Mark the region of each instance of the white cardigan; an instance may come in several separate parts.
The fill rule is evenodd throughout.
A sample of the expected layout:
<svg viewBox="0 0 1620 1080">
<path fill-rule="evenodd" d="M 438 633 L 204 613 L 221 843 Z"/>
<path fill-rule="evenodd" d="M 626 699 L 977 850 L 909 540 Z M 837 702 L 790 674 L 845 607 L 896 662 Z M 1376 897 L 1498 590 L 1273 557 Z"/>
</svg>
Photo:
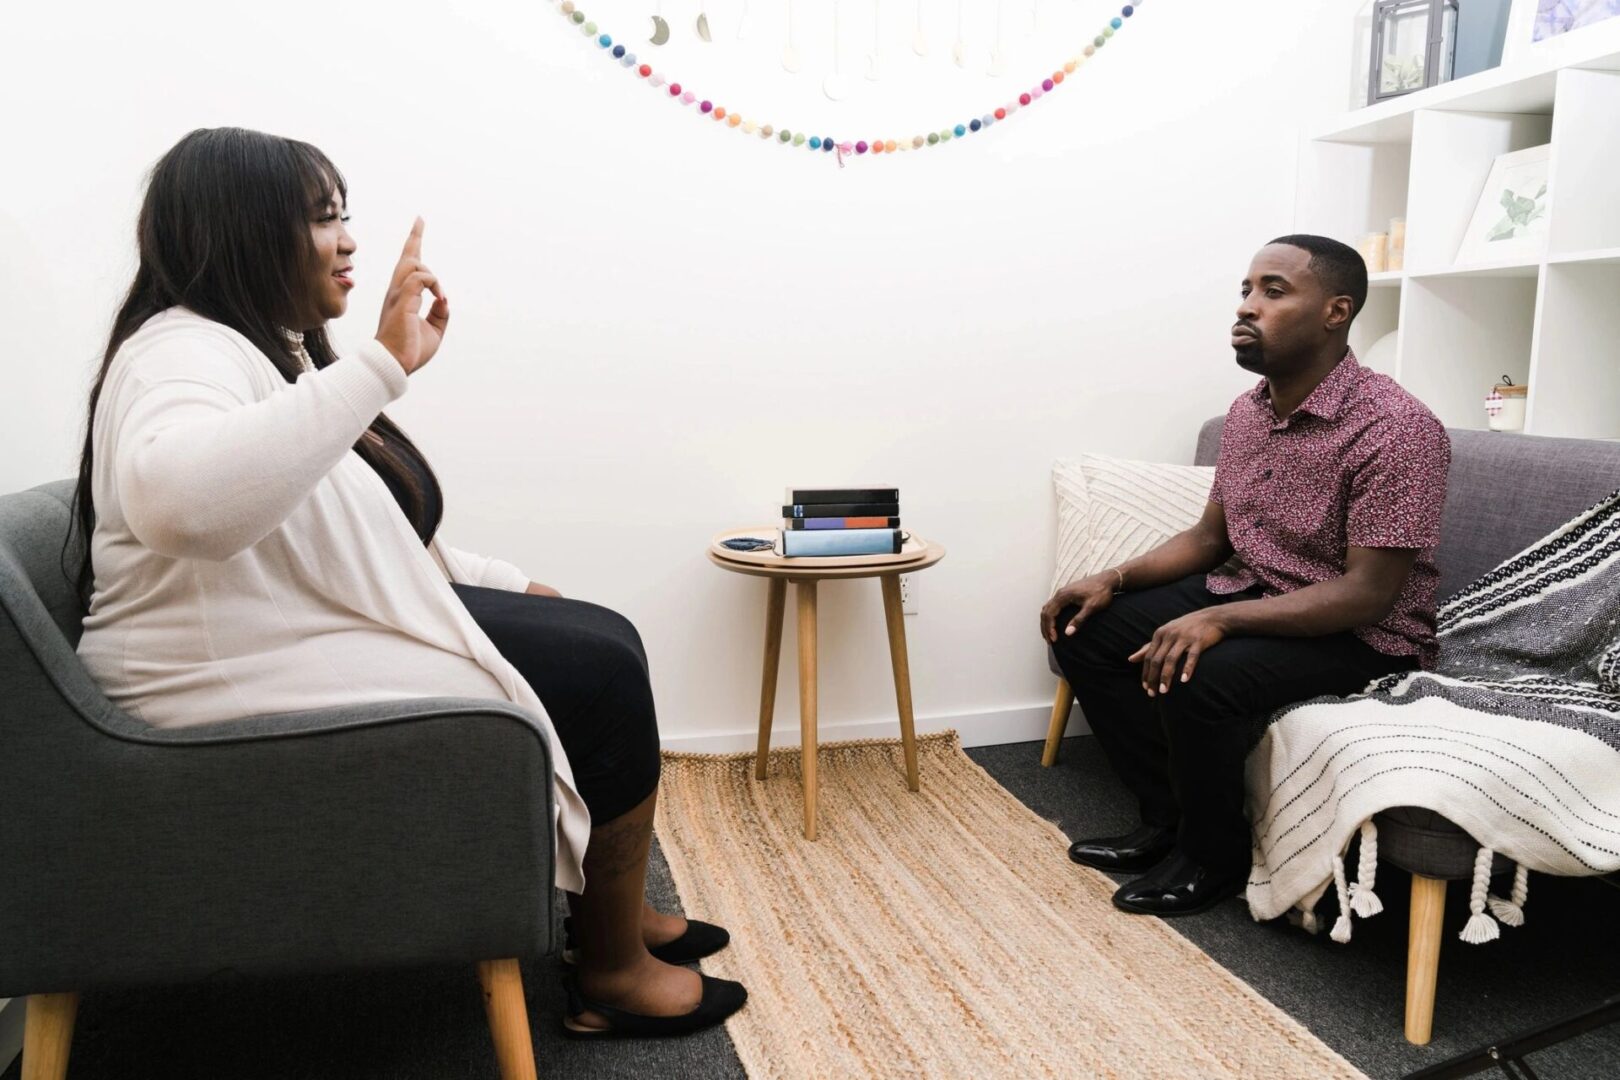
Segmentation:
<svg viewBox="0 0 1620 1080">
<path fill-rule="evenodd" d="M 460 551 L 436 540 L 424 547 L 381 478 L 351 448 L 385 406 L 405 393 L 409 381 L 397 361 L 375 340 L 289 385 L 264 353 L 234 330 L 177 306 L 152 318 L 124 343 L 110 365 L 94 417 L 92 494 L 98 519 L 91 539 L 95 586 L 78 653 L 111 701 L 151 726 L 168 727 L 411 697 L 444 696 L 503 699 L 528 710 L 549 739 L 555 768 L 556 885 L 578 893 L 590 821 L 564 752 L 534 691 L 491 643 L 450 588 L 450 582 L 522 591 L 529 579 L 511 564 Z"/>
</svg>

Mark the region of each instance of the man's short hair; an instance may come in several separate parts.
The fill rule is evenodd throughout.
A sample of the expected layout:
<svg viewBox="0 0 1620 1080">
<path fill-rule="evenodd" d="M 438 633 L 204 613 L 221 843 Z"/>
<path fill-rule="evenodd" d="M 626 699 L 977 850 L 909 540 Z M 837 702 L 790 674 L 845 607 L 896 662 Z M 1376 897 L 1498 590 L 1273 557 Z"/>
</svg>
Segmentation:
<svg viewBox="0 0 1620 1080">
<path fill-rule="evenodd" d="M 1311 254 L 1309 266 L 1332 296 L 1350 296 L 1353 305 L 1351 320 L 1363 309 L 1368 295 L 1368 274 L 1364 259 L 1356 250 L 1334 239 L 1310 234 L 1291 234 L 1274 239 L 1270 244 L 1294 246 Z"/>
</svg>

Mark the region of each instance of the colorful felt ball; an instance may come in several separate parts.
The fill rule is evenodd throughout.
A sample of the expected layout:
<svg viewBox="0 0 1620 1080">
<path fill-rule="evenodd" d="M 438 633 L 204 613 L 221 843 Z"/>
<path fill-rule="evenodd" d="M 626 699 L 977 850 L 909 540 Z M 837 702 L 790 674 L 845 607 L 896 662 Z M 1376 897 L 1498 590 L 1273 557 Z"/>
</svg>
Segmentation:
<svg viewBox="0 0 1620 1080">
<path fill-rule="evenodd" d="M 1102 35 L 1099 35 L 1094 38 L 1093 45 L 1098 48 L 1103 47 L 1106 43 L 1107 38 Z"/>
<path fill-rule="evenodd" d="M 1122 10 L 1122 15 L 1127 18 L 1131 17 L 1134 14 L 1135 10 L 1134 6 L 1130 5 L 1126 5 Z"/>
<path fill-rule="evenodd" d="M 894 140 L 886 140 L 884 144 L 885 152 L 892 153 L 896 151 L 897 147 L 897 142 Z"/>
<path fill-rule="evenodd" d="M 953 136 L 951 129 L 944 129 L 939 134 L 939 139 L 941 143 L 950 141 Z"/>
<path fill-rule="evenodd" d="M 1091 45 L 1087 45 L 1083 51 L 1085 57 L 1089 57 L 1093 56 L 1095 52 L 1095 46 Z"/>
<path fill-rule="evenodd" d="M 782 143 L 787 143 L 791 141 L 791 131 L 784 129 L 778 133 L 778 140 Z"/>
<path fill-rule="evenodd" d="M 626 53 L 627 54 L 618 60 L 624 68 L 633 68 L 636 64 L 636 56 L 632 53 Z"/>
<path fill-rule="evenodd" d="M 806 141 L 806 137 L 801 133 L 795 133 L 792 138 L 792 142 L 795 147 L 802 146 Z"/>
<path fill-rule="evenodd" d="M 926 140 L 929 145 L 936 145 L 939 141 L 939 134 L 931 132 L 927 135 Z"/>
<path fill-rule="evenodd" d="M 834 150 L 835 146 L 834 140 L 830 137 L 824 137 L 822 145 L 822 150 L 825 152 L 830 152 Z"/>
<path fill-rule="evenodd" d="M 703 100 L 699 107 L 701 112 L 706 114 L 711 112 L 713 109 L 713 105 L 711 101 L 707 100 Z"/>
<path fill-rule="evenodd" d="M 1049 80 L 1055 84 L 1061 84 L 1065 78 L 1065 73 L 1061 70 L 1054 72 Z"/>
<path fill-rule="evenodd" d="M 967 129 L 963 124 L 958 124 L 954 127 L 953 132 L 956 137 L 962 137 L 967 133 Z"/>
<path fill-rule="evenodd" d="M 760 134 L 762 138 L 769 138 L 774 134 L 774 130 L 771 124 L 765 124 L 760 129 Z"/>
<path fill-rule="evenodd" d="M 690 91 L 684 91 L 681 95 L 680 100 L 682 104 L 689 105 L 696 101 L 695 95 Z"/>
<path fill-rule="evenodd" d="M 652 72 L 650 65 L 642 64 L 637 69 L 640 76 L 645 78 L 651 76 Z"/>
<path fill-rule="evenodd" d="M 1017 112 L 1020 107 L 1020 103 L 1016 101 L 1010 101 L 1005 107 L 1007 114 L 1011 115 Z"/>
<path fill-rule="evenodd" d="M 564 0 L 560 7 L 561 12 L 565 15 L 571 15 L 575 10 L 575 5 L 572 0 Z"/>
<path fill-rule="evenodd" d="M 1027 92 L 1019 95 L 1019 105 L 1028 105 L 1031 101 L 1031 96 Z"/>
<path fill-rule="evenodd" d="M 1103 36 L 1105 39 L 1113 37 L 1115 32 L 1114 27 L 1110 26 L 1103 29 Z"/>
<path fill-rule="evenodd" d="M 585 21 L 585 17 L 583 13 L 576 10 L 570 16 L 573 22 L 580 24 Z"/>
<path fill-rule="evenodd" d="M 863 140 L 855 142 L 855 150 L 857 154 L 865 154 L 869 145 Z"/>
<path fill-rule="evenodd" d="M 626 48 L 621 44 L 613 46 L 612 51 L 612 55 L 616 58 L 622 58 L 625 54 Z M 611 43 L 611 38 L 607 35 L 602 35 L 599 41 L 605 46 Z"/>
<path fill-rule="evenodd" d="M 969 123 L 969 128 L 972 132 L 976 132 L 980 131 L 983 125 L 979 119 L 974 119 Z"/>
<path fill-rule="evenodd" d="M 606 48 L 612 45 L 612 40 L 610 36 L 604 33 L 598 37 L 598 44 L 602 47 Z"/>
<path fill-rule="evenodd" d="M 997 108 L 994 112 L 995 119 L 1000 120 L 1005 119 L 1007 113 L 1005 108 Z"/>
<path fill-rule="evenodd" d="M 1122 28 L 1123 22 L 1122 18 L 1116 17 L 1110 21 L 1110 27 L 1116 30 Z"/>
<path fill-rule="evenodd" d="M 581 31 L 584 36 L 591 37 L 595 37 L 598 29 L 594 22 L 585 22 L 581 27 Z"/>
<path fill-rule="evenodd" d="M 1044 95 L 1044 91 L 1039 86 L 1030 91 L 1030 96 L 1032 100 L 1038 100 Z"/>
<path fill-rule="evenodd" d="M 679 97 L 682 92 L 681 84 L 674 82 L 669 85 L 669 94 L 675 97 Z"/>
<path fill-rule="evenodd" d="M 874 154 L 878 154 L 884 152 L 884 144 L 882 140 L 875 140 L 870 145 L 869 149 Z"/>
<path fill-rule="evenodd" d="M 1072 74 L 1078 66 L 1078 62 L 1073 60 L 1066 62 L 1063 69 L 1065 73 Z"/>
<path fill-rule="evenodd" d="M 808 141 L 809 148 L 813 150 L 819 150 L 822 144 L 822 139 L 818 136 L 811 136 Z"/>
<path fill-rule="evenodd" d="M 925 139 L 921 136 L 916 136 L 912 141 L 913 148 L 921 148 L 924 144 Z"/>
<path fill-rule="evenodd" d="M 717 121 L 726 119 L 726 110 L 722 107 L 715 107 L 712 114 Z"/>
<path fill-rule="evenodd" d="M 1056 84 L 1054 83 L 1053 79 L 1049 78 L 1042 81 L 1041 87 L 1044 92 L 1048 92 L 1052 90 Z"/>
<path fill-rule="evenodd" d="M 757 131 L 757 126 L 755 122 L 749 120 L 743 122 L 742 129 L 746 134 L 753 134 Z"/>
<path fill-rule="evenodd" d="M 987 114 L 979 119 L 983 127 L 990 127 L 995 121 L 996 117 L 990 114 Z"/>
</svg>

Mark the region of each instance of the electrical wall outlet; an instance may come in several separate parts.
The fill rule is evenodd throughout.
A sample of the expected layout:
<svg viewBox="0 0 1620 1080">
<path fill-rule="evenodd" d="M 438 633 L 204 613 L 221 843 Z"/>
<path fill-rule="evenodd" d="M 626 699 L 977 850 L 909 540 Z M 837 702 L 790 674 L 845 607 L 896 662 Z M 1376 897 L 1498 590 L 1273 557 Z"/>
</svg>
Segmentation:
<svg viewBox="0 0 1620 1080">
<path fill-rule="evenodd" d="M 918 613 L 916 584 L 913 579 L 912 575 L 900 575 L 899 580 L 901 607 L 904 615 L 914 615 Z"/>
</svg>

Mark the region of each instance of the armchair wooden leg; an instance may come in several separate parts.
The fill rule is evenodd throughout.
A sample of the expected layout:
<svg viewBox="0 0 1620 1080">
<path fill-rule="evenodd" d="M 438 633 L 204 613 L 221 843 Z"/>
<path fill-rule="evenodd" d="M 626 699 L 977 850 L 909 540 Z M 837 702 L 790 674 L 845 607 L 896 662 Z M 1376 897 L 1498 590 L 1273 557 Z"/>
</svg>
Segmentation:
<svg viewBox="0 0 1620 1080">
<path fill-rule="evenodd" d="M 1426 1045 L 1431 1039 L 1447 882 L 1414 874 L 1412 882 L 1405 1020 L 1405 1037 L 1414 1045 Z"/>
<path fill-rule="evenodd" d="M 21 1072 L 22 1080 L 62 1080 L 66 1077 L 79 997 L 76 993 L 34 994 L 27 999 Z"/>
<path fill-rule="evenodd" d="M 1073 693 L 1070 685 L 1065 679 L 1059 678 L 1041 762 L 1043 767 L 1050 766 L 1056 763 L 1058 756 L 1060 743 L 1067 724 L 1073 700 Z"/>
<path fill-rule="evenodd" d="M 488 1020 L 495 1049 L 501 1080 L 536 1080 L 537 1071 L 519 966 L 516 958 L 479 962 L 478 969 Z"/>
</svg>

